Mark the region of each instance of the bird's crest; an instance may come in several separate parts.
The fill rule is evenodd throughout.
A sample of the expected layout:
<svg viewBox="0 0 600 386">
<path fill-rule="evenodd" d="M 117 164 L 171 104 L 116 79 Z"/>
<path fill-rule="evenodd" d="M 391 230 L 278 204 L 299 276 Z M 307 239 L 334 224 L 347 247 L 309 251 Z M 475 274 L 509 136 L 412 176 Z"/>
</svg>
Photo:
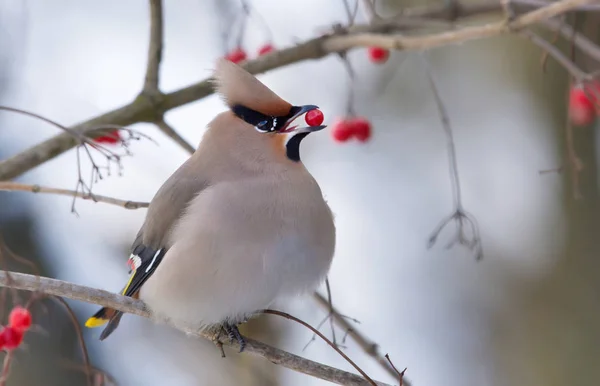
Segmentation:
<svg viewBox="0 0 600 386">
<path fill-rule="evenodd" d="M 241 67 L 225 59 L 220 58 L 217 63 L 214 74 L 216 90 L 230 107 L 236 105 L 241 105 L 269 116 L 286 116 L 290 111 L 292 105 L 281 98 L 256 78 Z"/>
</svg>

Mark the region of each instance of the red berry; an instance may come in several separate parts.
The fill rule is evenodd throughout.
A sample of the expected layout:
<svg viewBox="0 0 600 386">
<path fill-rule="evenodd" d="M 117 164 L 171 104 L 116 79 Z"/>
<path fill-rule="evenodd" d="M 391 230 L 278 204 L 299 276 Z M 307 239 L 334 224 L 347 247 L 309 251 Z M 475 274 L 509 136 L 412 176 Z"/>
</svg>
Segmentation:
<svg viewBox="0 0 600 386">
<path fill-rule="evenodd" d="M 24 333 L 25 332 L 21 331 L 9 326 L 0 331 L 0 341 L 4 342 L 3 348 L 7 350 L 12 350 L 17 348 L 21 343 L 23 339 Z"/>
<path fill-rule="evenodd" d="M 371 62 L 379 64 L 384 63 L 388 60 L 389 56 L 389 50 L 379 47 L 370 47 L 369 46 L 368 51 L 369 58 Z"/>
<path fill-rule="evenodd" d="M 22 331 L 28 330 L 31 326 L 32 322 L 32 317 L 30 311 L 23 307 L 17 306 L 10 312 L 9 319 L 9 326 L 17 330 Z"/>
<path fill-rule="evenodd" d="M 243 49 L 238 47 L 226 55 L 225 58 L 226 59 L 236 64 L 246 60 L 247 56 L 244 50 Z"/>
<path fill-rule="evenodd" d="M 94 139 L 94 141 L 98 143 L 102 143 L 115 144 L 119 142 L 121 138 L 118 130 L 112 130 L 106 135 L 100 136 Z"/>
<path fill-rule="evenodd" d="M 305 120 L 308 125 L 312 127 L 321 125 L 323 123 L 324 117 L 323 113 L 318 109 L 316 109 L 308 112 L 305 116 Z"/>
<path fill-rule="evenodd" d="M 371 126 L 369 121 L 365 118 L 361 117 L 358 117 L 351 121 L 352 129 L 354 136 L 361 142 L 366 142 L 371 136 Z"/>
<path fill-rule="evenodd" d="M 572 123 L 579 126 L 582 125 L 588 125 L 594 120 L 595 114 L 595 110 L 594 103 L 582 88 L 578 87 L 574 87 L 570 89 L 569 106 L 569 116 Z M 590 95 L 594 95 L 591 92 Z"/>
<path fill-rule="evenodd" d="M 349 140 L 353 134 L 352 126 L 350 121 L 341 119 L 333 123 L 331 131 L 333 139 L 337 142 L 345 142 Z"/>
<path fill-rule="evenodd" d="M 262 46 L 261 46 L 258 52 L 258 55 L 261 56 L 268 53 L 273 51 L 274 50 L 274 46 L 272 44 L 268 43 Z"/>
<path fill-rule="evenodd" d="M 592 103 L 595 109 L 597 114 L 600 114 L 600 81 L 594 81 L 589 83 L 584 86 L 584 89 L 587 93 L 588 98 Z"/>
</svg>

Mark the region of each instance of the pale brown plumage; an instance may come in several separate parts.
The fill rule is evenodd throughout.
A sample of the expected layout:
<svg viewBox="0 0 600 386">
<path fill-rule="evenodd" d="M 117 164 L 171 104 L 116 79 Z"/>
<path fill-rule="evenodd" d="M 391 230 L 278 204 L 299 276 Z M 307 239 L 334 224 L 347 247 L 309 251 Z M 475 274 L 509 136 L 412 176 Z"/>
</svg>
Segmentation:
<svg viewBox="0 0 600 386">
<path fill-rule="evenodd" d="M 215 69 L 215 87 L 231 109 L 218 115 L 211 121 L 198 149 L 160 188 L 151 202 L 143 225 L 132 247 L 132 260 L 139 265 L 124 293 L 129 296 L 139 296 L 153 312 L 203 327 L 217 324 L 234 325 L 282 296 L 289 296 L 313 289 L 324 279 L 329 269 L 335 248 L 335 229 L 331 212 L 317 183 L 301 162 L 294 155 L 303 136 L 324 127 L 289 129 L 289 124 L 299 113 L 317 106 L 293 106 L 282 99 L 239 66 L 221 59 Z M 100 338 L 108 336 L 118 325 L 120 315 L 104 308 L 89 321 L 91 327 L 106 319 L 112 320 Z M 263 132 L 255 122 L 277 122 L 277 131 Z"/>
</svg>

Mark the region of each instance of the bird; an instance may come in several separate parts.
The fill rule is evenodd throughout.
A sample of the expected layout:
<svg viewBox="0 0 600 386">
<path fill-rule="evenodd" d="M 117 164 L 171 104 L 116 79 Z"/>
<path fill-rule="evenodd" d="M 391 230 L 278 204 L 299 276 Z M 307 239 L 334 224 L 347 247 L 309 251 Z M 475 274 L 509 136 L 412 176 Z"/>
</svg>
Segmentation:
<svg viewBox="0 0 600 386">
<path fill-rule="evenodd" d="M 200 330 L 215 327 L 226 333 L 230 341 L 238 341 L 241 353 L 246 344 L 238 326 L 279 300 L 304 294 L 315 289 L 326 279 L 335 254 L 336 230 L 333 213 L 319 185 L 300 159 L 300 144 L 307 135 L 325 129 L 326 125 L 302 126 L 293 122 L 310 111 L 318 109 L 316 105 L 293 105 L 283 99 L 243 68 L 225 59 L 219 59 L 214 66 L 212 85 L 227 107 L 209 123 L 197 149 L 160 187 L 149 204 L 145 219 L 131 247 L 129 280 L 120 294 L 144 301 L 150 313 L 196 326 Z M 106 325 L 99 338 L 104 341 L 118 326 L 123 313 L 105 306 L 87 320 L 86 326 L 91 328 Z"/>
</svg>

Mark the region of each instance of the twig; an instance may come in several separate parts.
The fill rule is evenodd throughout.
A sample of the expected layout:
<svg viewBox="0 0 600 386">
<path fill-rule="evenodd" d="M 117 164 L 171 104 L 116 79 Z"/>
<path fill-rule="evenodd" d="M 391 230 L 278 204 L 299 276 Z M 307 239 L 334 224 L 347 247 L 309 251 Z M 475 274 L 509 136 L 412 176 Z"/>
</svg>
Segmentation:
<svg viewBox="0 0 600 386">
<path fill-rule="evenodd" d="M 162 132 L 183 148 L 183 149 L 189 153 L 194 153 L 195 148 L 191 145 L 180 135 L 162 118 L 158 120 L 157 119 L 156 124 Z"/>
<path fill-rule="evenodd" d="M 385 358 L 389 363 L 392 367 L 395 372 L 398 376 L 400 380 L 400 386 L 402 386 L 406 383 L 404 380 L 404 375 L 407 369 L 406 368 L 401 372 L 397 369 L 391 360 L 389 354 L 386 353 Z"/>
<path fill-rule="evenodd" d="M 317 335 L 331 347 L 341 356 L 348 362 L 373 386 L 377 386 L 377 384 L 354 362 L 342 351 L 333 342 L 328 339 L 319 331 L 305 322 L 300 319 L 293 316 L 287 313 L 275 310 L 266 309 L 261 312 L 263 313 L 277 315 L 296 322 L 302 325 L 310 330 Z"/>
<path fill-rule="evenodd" d="M 325 282 L 327 295 L 327 300 L 329 309 L 327 310 L 329 311 L 328 316 L 329 318 L 332 337 L 333 344 L 337 346 L 337 342 L 336 337 L 334 323 L 333 318 L 331 317 L 334 311 L 333 307 L 333 303 L 331 290 L 330 285 L 329 278 L 326 278 Z"/>
<path fill-rule="evenodd" d="M 431 248 L 436 242 L 439 235 L 446 225 L 452 221 L 456 221 L 456 236 L 447 244 L 447 248 L 451 247 L 456 243 L 466 246 L 470 249 L 475 251 L 475 259 L 479 260 L 483 258 L 483 251 L 478 224 L 476 218 L 464 209 L 462 201 L 461 190 L 455 143 L 452 128 L 450 124 L 449 115 L 443 102 L 428 62 L 424 56 L 421 56 L 425 70 L 438 110 L 446 138 L 452 188 L 452 192 L 454 209 L 453 213 L 440 222 L 431 235 L 428 241 L 428 247 Z M 471 229 L 471 237 L 467 236 L 464 229 L 465 222 Z"/>
<path fill-rule="evenodd" d="M 43 193 L 63 195 L 73 197 L 78 197 L 82 199 L 105 203 L 122 207 L 126 209 L 135 209 L 148 207 L 149 203 L 145 202 L 129 201 L 114 198 L 95 194 L 85 194 L 81 192 L 73 190 L 55 188 L 45 187 L 38 185 L 32 185 L 6 181 L 0 181 L 0 191 L 20 191 L 36 193 Z"/>
<path fill-rule="evenodd" d="M 83 358 L 84 364 L 84 371 L 87 377 L 88 385 L 92 386 L 93 382 L 92 373 L 92 369 L 90 364 L 88 352 L 79 323 L 78 324 L 77 318 L 74 312 L 66 301 L 61 297 L 53 296 L 53 300 L 54 299 L 64 306 L 67 312 L 75 330 L 81 350 Z"/>
<path fill-rule="evenodd" d="M 13 357 L 14 357 L 14 350 L 11 350 L 6 353 L 3 364 L 2 368 L 2 372 L 0 375 L 0 386 L 6 386 L 6 382 L 7 382 Z"/>
<path fill-rule="evenodd" d="M 163 11 L 162 0 L 149 0 L 150 10 L 150 34 L 147 65 L 143 92 L 149 94 L 157 92 L 159 89 L 159 74 L 162 57 L 163 43 Z"/>
<path fill-rule="evenodd" d="M 593 79 L 591 75 L 584 72 L 557 48 L 549 42 L 534 33 L 530 31 L 524 31 L 519 34 L 528 39 L 551 56 L 562 66 L 579 82 L 587 81 Z"/>
<path fill-rule="evenodd" d="M 600 63 L 600 47 L 584 35 L 576 32 L 574 28 L 566 23 L 552 19 L 542 21 L 542 25 L 552 31 L 559 32 L 563 37 L 576 46 L 580 50 L 585 53 L 591 58 Z"/>
<path fill-rule="evenodd" d="M 247 62 L 244 67 L 252 73 L 257 74 L 305 60 L 322 58 L 332 53 L 342 52 L 352 48 L 377 45 L 384 48 L 424 50 L 445 45 L 492 37 L 518 30 L 588 4 L 592 4 L 595 0 L 562 0 L 516 18 L 511 23 L 501 22 L 487 24 L 476 27 L 467 27 L 449 32 L 422 36 L 391 36 L 384 34 L 364 33 L 371 31 L 380 31 L 387 27 L 378 24 L 357 26 L 348 29 L 348 34 L 343 36 L 333 35 L 319 37 Z M 127 105 L 72 127 L 72 130 L 80 133 L 103 124 L 111 124 L 125 126 L 141 122 L 153 122 L 166 111 L 203 98 L 213 93 L 211 80 L 207 79 L 203 81 L 165 95 L 157 95 L 152 102 L 145 98 L 139 98 Z M 9 180 L 41 164 L 74 147 L 78 143 L 70 136 L 63 133 L 30 148 L 0 163 L 0 180 Z M 485 3 L 468 6 L 461 6 L 456 14 L 466 17 L 501 12 L 501 3 Z M 436 6 L 404 13 L 402 17 L 446 18 L 450 16 L 446 8 Z"/>
<path fill-rule="evenodd" d="M 393 377 L 397 376 L 395 371 L 380 353 L 378 344 L 370 340 L 353 326 L 351 325 L 349 321 L 345 318 L 332 305 L 332 310 L 331 317 L 340 328 L 346 331 L 348 335 L 354 340 L 365 353 L 379 363 L 384 370 Z M 329 309 L 330 305 L 327 299 L 315 291 L 314 298 L 324 309 Z M 405 385 L 410 386 L 410 382 L 405 381 Z"/>
<path fill-rule="evenodd" d="M 152 319 L 156 322 L 165 323 L 190 335 L 207 339 L 214 340 L 214 334 L 208 331 L 198 331 L 197 327 L 179 323 L 169 319 L 150 314 L 142 301 L 110 292 L 45 277 L 37 277 L 26 274 L 11 272 L 9 280 L 7 272 L 0 272 L 0 286 L 9 286 L 17 290 L 36 291 L 46 294 L 68 298 L 115 309 L 124 312 Z M 246 337 L 246 344 L 245 352 L 262 357 L 274 363 L 293 370 L 341 385 L 370 385 L 363 377 L 316 362 L 307 359 L 290 353 Z M 233 343 L 223 342 L 239 350 L 238 342 Z M 377 385 L 386 386 L 383 382 L 376 382 Z"/>
</svg>

